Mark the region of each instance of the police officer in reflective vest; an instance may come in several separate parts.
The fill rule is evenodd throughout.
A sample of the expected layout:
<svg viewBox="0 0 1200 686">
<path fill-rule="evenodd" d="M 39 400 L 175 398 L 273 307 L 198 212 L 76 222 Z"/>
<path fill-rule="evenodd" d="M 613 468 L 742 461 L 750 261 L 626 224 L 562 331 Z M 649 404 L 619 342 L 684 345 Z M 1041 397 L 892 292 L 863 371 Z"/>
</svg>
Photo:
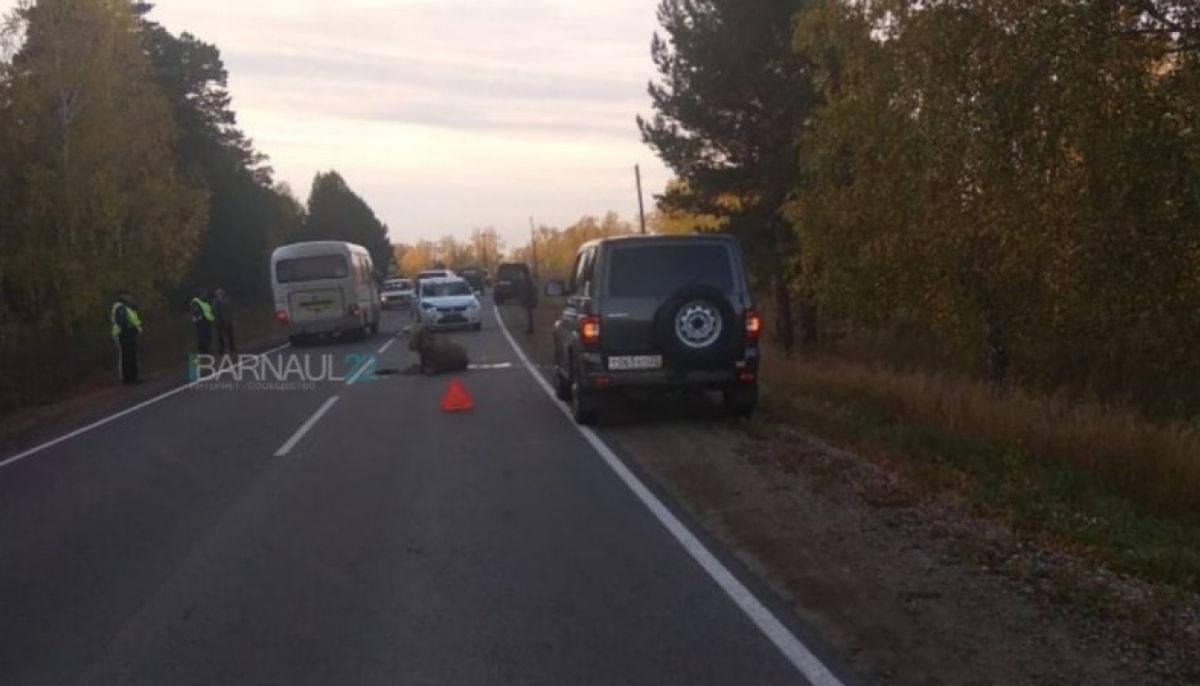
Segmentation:
<svg viewBox="0 0 1200 686">
<path fill-rule="evenodd" d="M 138 339 L 142 331 L 142 321 L 128 291 L 122 290 L 117 293 L 115 301 L 110 310 L 110 319 L 111 333 L 118 350 L 119 376 L 124 384 L 139 384 L 138 371 Z"/>
<path fill-rule="evenodd" d="M 213 327 L 215 316 L 212 306 L 205 298 L 203 291 L 197 291 L 190 304 L 192 319 L 197 339 L 197 349 L 199 354 L 205 355 L 209 354 Z"/>
</svg>

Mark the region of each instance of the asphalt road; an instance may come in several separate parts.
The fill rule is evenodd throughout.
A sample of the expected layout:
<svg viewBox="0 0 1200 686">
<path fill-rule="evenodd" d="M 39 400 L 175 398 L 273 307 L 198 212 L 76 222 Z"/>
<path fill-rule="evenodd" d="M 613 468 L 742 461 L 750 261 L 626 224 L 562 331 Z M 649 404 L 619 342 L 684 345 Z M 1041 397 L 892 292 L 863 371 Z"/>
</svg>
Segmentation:
<svg viewBox="0 0 1200 686">
<path fill-rule="evenodd" d="M 437 405 L 448 379 L 404 376 L 322 381 L 309 389 L 254 389 L 247 378 L 232 387 L 191 388 L 0 468 L 0 684 L 754 684 L 805 683 L 795 660 L 746 608 L 746 604 L 684 545 L 544 392 L 490 315 L 483 332 L 455 334 L 476 363 L 513 365 L 463 374 L 477 408 L 461 414 L 443 413 Z M 407 318 L 390 314 L 382 334 L 370 340 L 276 353 L 320 369 L 328 358 L 341 373 L 349 355 L 377 352 L 383 368 L 401 369 L 412 362 L 405 341 L 393 339 Z"/>
</svg>

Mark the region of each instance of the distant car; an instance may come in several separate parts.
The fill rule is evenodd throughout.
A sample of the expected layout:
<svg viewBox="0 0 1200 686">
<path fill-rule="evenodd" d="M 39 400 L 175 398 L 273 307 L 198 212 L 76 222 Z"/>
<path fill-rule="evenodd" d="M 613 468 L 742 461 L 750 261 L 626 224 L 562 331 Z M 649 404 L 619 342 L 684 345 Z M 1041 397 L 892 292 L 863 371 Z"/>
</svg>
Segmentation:
<svg viewBox="0 0 1200 686">
<path fill-rule="evenodd" d="M 721 391 L 727 411 L 736 416 L 748 416 L 755 410 L 758 394 L 761 319 L 755 309 L 738 243 L 728 235 L 705 235 L 608 238 L 590 242 L 579 249 L 569 281 L 547 281 L 545 291 L 549 297 L 569 296 L 564 309 L 555 324 L 555 388 L 558 398 L 571 403 L 572 414 L 579 424 L 593 423 L 607 393 L 623 389 L 661 390 L 682 389 Z"/>
<path fill-rule="evenodd" d="M 381 303 L 384 309 L 402 308 L 410 308 L 415 298 L 415 282 L 410 279 L 392 279 L 384 282 L 381 292 Z"/>
<path fill-rule="evenodd" d="M 478 330 L 482 329 L 482 317 L 480 305 L 470 285 L 461 277 L 441 277 L 437 278 L 424 279 L 419 282 L 418 313 L 421 322 L 430 329 L 463 327 Z"/>
<path fill-rule="evenodd" d="M 493 299 L 496 304 L 502 304 L 506 301 L 515 297 L 515 282 L 519 274 L 523 274 L 532 283 L 531 271 L 528 265 L 524 263 L 502 263 L 497 269 L 493 289 Z"/>
<path fill-rule="evenodd" d="M 416 296 L 415 300 L 419 300 L 420 284 L 423 280 L 434 279 L 454 278 L 458 276 L 452 270 L 446 269 L 430 269 L 418 273 L 414 280 L 414 287 L 416 292 Z"/>
<path fill-rule="evenodd" d="M 475 291 L 480 292 L 484 292 L 486 285 L 486 272 L 478 268 L 466 268 L 458 271 L 458 276 L 466 280 Z"/>
</svg>

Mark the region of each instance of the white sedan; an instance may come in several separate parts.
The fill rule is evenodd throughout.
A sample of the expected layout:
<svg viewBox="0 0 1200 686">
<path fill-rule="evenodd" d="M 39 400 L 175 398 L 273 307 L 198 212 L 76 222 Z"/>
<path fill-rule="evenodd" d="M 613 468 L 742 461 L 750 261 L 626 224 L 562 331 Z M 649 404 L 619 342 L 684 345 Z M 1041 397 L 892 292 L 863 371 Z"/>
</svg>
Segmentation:
<svg viewBox="0 0 1200 686">
<path fill-rule="evenodd" d="M 415 298 L 415 286 L 413 281 L 409 279 L 392 279 L 384 282 L 381 292 L 381 302 L 384 309 L 390 309 L 394 307 L 409 308 Z"/>
<path fill-rule="evenodd" d="M 418 295 L 418 304 L 419 318 L 424 325 L 430 328 L 468 327 L 475 330 L 482 329 L 482 317 L 481 308 L 472 288 L 466 281 L 458 277 L 420 279 L 420 291 Z"/>
</svg>

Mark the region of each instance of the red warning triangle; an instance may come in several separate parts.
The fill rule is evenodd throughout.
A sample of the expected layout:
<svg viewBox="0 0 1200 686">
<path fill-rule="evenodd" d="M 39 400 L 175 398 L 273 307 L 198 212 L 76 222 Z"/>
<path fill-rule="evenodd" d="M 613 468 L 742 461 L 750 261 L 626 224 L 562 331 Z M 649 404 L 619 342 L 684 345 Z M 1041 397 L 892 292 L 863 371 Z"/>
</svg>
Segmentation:
<svg viewBox="0 0 1200 686">
<path fill-rule="evenodd" d="M 449 412 L 455 412 L 473 409 L 474 405 L 473 398 L 463 385 L 459 379 L 455 378 L 451 381 L 441 401 L 441 410 Z"/>
</svg>

